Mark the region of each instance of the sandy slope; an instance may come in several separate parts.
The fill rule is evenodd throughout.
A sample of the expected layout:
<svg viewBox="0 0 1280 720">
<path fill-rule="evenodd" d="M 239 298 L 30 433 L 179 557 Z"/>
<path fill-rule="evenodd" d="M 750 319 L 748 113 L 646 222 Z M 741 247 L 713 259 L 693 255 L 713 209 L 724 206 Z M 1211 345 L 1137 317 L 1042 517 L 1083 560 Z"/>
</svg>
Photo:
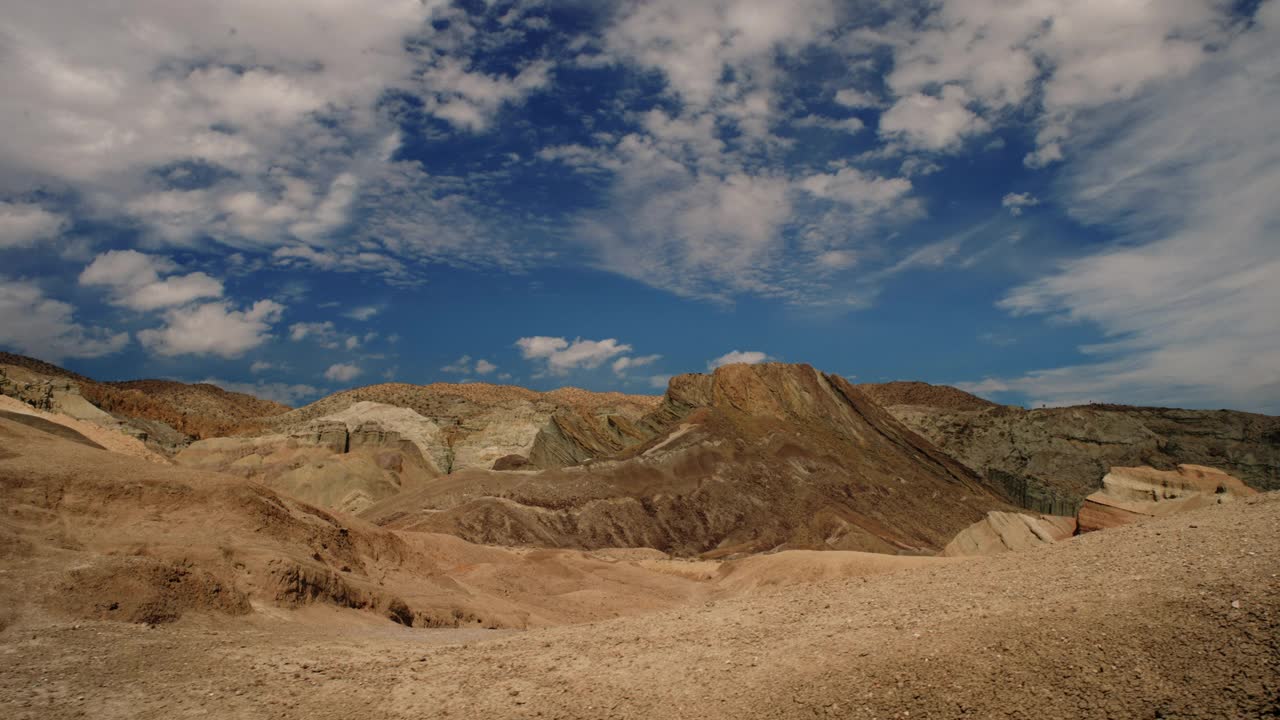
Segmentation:
<svg viewBox="0 0 1280 720">
<path fill-rule="evenodd" d="M 99 717 L 338 718 L 537 717 L 582 718 L 889 718 L 1261 718 L 1280 711 L 1280 496 L 1265 496 L 1096 534 L 1037 550 L 935 565 L 872 578 L 778 587 L 776 591 L 643 617 L 493 636 L 354 625 L 334 614 L 259 616 L 231 623 L 191 618 L 157 629 L 110 623 L 18 625 L 0 635 L 0 715 L 11 718 Z"/>
</svg>

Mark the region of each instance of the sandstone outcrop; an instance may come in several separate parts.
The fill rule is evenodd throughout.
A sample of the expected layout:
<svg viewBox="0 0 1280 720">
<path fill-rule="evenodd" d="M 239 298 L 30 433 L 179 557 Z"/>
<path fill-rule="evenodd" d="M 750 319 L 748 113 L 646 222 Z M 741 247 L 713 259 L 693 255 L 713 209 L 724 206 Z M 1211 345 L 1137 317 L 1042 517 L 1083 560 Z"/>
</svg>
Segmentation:
<svg viewBox="0 0 1280 720">
<path fill-rule="evenodd" d="M 986 517 L 962 531 L 943 550 L 941 555 L 950 557 L 994 555 L 1012 551 L 1021 551 L 1055 543 L 1075 535 L 1077 523 L 1075 518 L 1069 517 L 1042 515 L 1034 516 L 1021 513 L 991 511 Z"/>
<path fill-rule="evenodd" d="M 388 527 L 455 534 L 474 542 L 580 548 L 651 547 L 677 555 L 719 557 L 780 547 L 860 550 L 927 555 L 940 549 L 956 532 L 993 510 L 1007 507 L 978 477 L 901 424 L 845 380 L 804 365 L 728 365 L 711 374 L 674 377 L 660 405 L 628 424 L 629 444 L 613 455 L 577 465 L 520 473 L 465 470 L 431 480 L 417 491 L 391 497 L 366 511 L 363 516 Z"/>
<path fill-rule="evenodd" d="M 1164 471 L 1147 467 L 1115 467 L 1104 477 L 1102 489 L 1088 496 L 1082 506 L 1078 517 L 1080 532 L 1086 532 L 1111 528 L 1149 518 L 1181 513 L 1258 494 L 1238 479 L 1213 468 L 1183 464 L 1174 471 Z"/>
</svg>

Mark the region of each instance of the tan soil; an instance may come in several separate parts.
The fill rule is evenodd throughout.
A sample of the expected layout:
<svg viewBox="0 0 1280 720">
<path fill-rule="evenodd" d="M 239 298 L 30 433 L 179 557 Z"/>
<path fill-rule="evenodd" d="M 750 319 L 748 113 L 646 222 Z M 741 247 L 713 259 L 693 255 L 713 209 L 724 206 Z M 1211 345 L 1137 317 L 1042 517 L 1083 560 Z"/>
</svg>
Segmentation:
<svg viewBox="0 0 1280 720">
<path fill-rule="evenodd" d="M 304 611 L 233 616 L 192 616 L 158 628 L 109 622 L 19 622 L 0 634 L 0 715 L 17 720 L 56 718 L 446 718 L 959 718 L 1265 718 L 1280 710 L 1280 497 L 1271 495 L 1082 537 L 1033 551 L 947 563 L 863 579 L 780 585 L 772 591 L 642 617 L 508 634 L 372 625 L 351 611 Z"/>
</svg>

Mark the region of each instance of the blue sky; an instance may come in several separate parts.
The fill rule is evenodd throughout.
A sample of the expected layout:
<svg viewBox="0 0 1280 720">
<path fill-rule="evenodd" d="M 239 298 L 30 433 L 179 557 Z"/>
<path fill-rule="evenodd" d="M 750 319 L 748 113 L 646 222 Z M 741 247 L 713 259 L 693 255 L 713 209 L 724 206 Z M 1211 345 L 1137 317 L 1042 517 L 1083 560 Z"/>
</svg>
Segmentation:
<svg viewBox="0 0 1280 720">
<path fill-rule="evenodd" d="M 804 362 L 863 381 L 917 379 L 958 385 L 1000 401 L 1040 405 L 1100 401 L 1280 411 L 1280 131 L 1280 2 L 968 0 L 901 2 L 794 0 L 446 2 L 442 0 L 298 0 L 286 6 L 244 0 L 95 3 L 19 2 L 0 22 L 0 347 L 38 356 L 100 378 L 164 377 L 216 383 L 297 404 L 344 387 L 377 382 L 483 381 L 658 393 L 670 376 L 732 360 Z"/>
</svg>

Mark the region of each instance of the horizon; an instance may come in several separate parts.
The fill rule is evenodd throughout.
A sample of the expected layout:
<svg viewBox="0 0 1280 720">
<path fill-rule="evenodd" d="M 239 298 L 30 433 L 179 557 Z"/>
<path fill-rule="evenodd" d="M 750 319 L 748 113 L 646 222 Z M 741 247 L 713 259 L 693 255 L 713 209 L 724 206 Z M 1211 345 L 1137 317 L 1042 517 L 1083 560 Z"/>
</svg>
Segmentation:
<svg viewBox="0 0 1280 720">
<path fill-rule="evenodd" d="M 800 362 L 858 383 L 920 380 L 1022 407 L 1104 404 L 1280 412 L 1280 168 L 1280 0 L 1051 6 L 978 0 L 888 4 L 829 0 L 593 3 L 576 0 L 303 3 L 287 9 L 205 0 L 171 8 L 137 0 L 102 7 L 57 0 L 16 9 L 0 19 L 5 132 L 0 138 L 0 347 L 100 380 L 149 379 L 202 382 L 299 407 L 331 393 L 368 385 L 484 382 L 546 392 L 563 387 L 658 396 L 671 377 L 736 362 Z"/>
</svg>

